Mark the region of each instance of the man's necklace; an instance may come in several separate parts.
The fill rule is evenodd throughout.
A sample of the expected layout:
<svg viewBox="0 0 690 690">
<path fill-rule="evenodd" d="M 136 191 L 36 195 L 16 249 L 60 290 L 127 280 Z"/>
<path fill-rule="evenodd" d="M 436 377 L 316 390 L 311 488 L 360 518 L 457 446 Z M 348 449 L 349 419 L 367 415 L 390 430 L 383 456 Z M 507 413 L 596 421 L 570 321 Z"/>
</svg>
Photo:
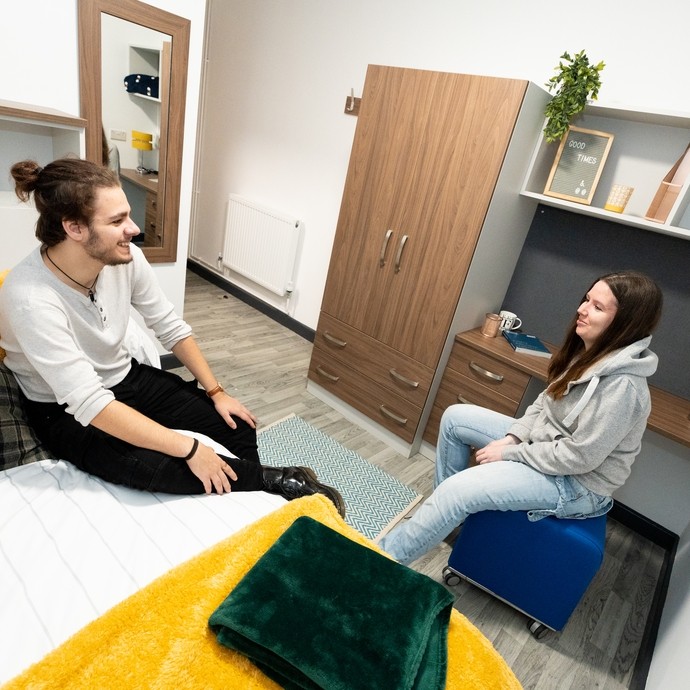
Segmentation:
<svg viewBox="0 0 690 690">
<path fill-rule="evenodd" d="M 66 277 L 71 281 L 82 288 L 88 291 L 88 296 L 93 303 L 95 300 L 93 289 L 95 286 L 98 279 L 98 274 L 90 287 L 82 284 L 74 279 L 60 268 L 51 258 L 48 253 L 48 251 L 46 248 L 45 254 L 48 259 L 52 265 Z"/>
</svg>

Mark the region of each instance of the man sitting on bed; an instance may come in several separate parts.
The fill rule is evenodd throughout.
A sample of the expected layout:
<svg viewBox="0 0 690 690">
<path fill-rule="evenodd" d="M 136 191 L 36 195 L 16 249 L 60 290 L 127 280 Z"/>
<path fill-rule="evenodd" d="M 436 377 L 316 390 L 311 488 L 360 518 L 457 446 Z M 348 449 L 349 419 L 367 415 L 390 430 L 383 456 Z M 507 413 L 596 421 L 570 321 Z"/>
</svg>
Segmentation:
<svg viewBox="0 0 690 690">
<path fill-rule="evenodd" d="M 18 162 L 12 168 L 16 194 L 24 202 L 32 196 L 39 214 L 35 234 L 42 244 L 11 271 L 0 293 L 0 332 L 7 355 L 5 361 L 27 398 L 27 416 L 40 438 L 56 456 L 108 481 L 144 490 L 183 494 L 262 490 L 292 498 L 318 493 L 326 495 L 344 515 L 343 499 L 336 490 L 319 482 L 311 469 L 295 467 L 273 468 L 260 465 L 254 417 L 240 402 L 227 394 L 217 381 L 185 321 L 178 317 L 160 288 L 143 253 L 131 241 L 141 231 L 131 219 L 129 204 L 116 176 L 109 169 L 77 158 L 57 160 L 43 168 L 33 161 Z M 190 383 L 172 373 L 137 362 L 126 350 L 125 338 L 133 306 L 164 347 L 173 352 L 197 380 Z M 204 434 L 229 449 L 238 459 L 220 457 L 208 446 L 173 429 L 183 429 Z"/>
</svg>

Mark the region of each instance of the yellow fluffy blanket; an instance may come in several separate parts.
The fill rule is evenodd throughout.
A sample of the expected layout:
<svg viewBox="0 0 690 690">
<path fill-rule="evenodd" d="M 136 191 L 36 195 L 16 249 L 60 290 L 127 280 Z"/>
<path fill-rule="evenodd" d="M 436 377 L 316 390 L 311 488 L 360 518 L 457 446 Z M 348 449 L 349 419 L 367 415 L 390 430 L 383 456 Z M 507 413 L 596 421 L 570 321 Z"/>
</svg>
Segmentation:
<svg viewBox="0 0 690 690">
<path fill-rule="evenodd" d="M 87 626 L 36 664 L 4 686 L 3 690 L 65 688 L 72 690 L 100 688 L 145 688 L 149 690 L 234 688 L 244 690 L 279 687 L 265 676 L 243 656 L 220 645 L 208 625 L 209 616 L 261 556 L 298 517 L 307 515 L 358 543 L 378 550 L 374 544 L 344 522 L 329 501 L 320 495 L 293 501 L 167 573 Z M 448 634 L 448 657 L 447 688 L 470 690 L 519 690 L 521 686 L 508 666 L 488 641 L 464 616 L 453 609 Z"/>
</svg>

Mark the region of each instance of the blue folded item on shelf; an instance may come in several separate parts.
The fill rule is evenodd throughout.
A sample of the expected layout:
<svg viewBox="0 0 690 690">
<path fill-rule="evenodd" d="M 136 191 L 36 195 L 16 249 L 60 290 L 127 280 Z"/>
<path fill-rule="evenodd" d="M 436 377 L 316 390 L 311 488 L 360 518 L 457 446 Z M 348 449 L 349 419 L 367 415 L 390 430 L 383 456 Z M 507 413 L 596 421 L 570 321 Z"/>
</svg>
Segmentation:
<svg viewBox="0 0 690 690">
<path fill-rule="evenodd" d="M 159 98 L 159 77 L 143 74 L 129 74 L 124 79 L 125 88 L 127 92 L 147 96 L 153 98 Z"/>
</svg>

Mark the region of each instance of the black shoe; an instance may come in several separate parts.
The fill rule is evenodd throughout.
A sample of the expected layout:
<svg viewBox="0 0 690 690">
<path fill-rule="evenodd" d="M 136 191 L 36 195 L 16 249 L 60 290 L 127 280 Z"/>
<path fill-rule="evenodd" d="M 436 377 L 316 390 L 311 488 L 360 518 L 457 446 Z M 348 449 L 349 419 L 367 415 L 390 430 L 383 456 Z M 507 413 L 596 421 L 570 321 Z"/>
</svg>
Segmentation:
<svg viewBox="0 0 690 690">
<path fill-rule="evenodd" d="M 270 493 L 278 494 L 290 500 L 310 495 L 321 494 L 325 496 L 333 502 L 341 516 L 345 518 L 345 505 L 341 494 L 335 489 L 318 481 L 316 475 L 311 468 L 303 467 L 277 467 L 262 466 L 264 490 Z"/>
</svg>

